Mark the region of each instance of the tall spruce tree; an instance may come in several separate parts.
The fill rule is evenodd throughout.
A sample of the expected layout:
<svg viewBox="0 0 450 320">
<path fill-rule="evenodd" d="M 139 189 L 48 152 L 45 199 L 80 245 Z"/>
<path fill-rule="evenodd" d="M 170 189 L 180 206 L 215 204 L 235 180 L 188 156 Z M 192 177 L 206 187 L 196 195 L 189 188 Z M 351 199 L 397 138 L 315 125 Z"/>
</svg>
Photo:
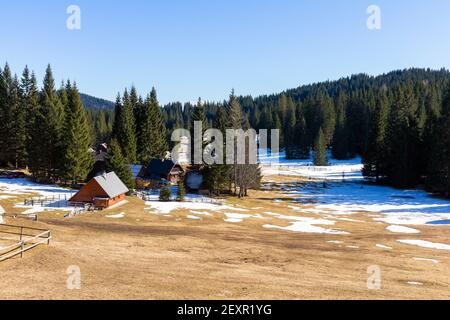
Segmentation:
<svg viewBox="0 0 450 320">
<path fill-rule="evenodd" d="M 195 164 L 195 145 L 201 146 L 202 150 L 202 164 L 203 162 L 203 153 L 207 144 L 204 138 L 205 131 L 207 130 L 209 126 L 206 117 L 205 108 L 201 99 L 199 98 L 195 107 L 191 110 L 192 114 L 191 114 L 189 127 L 191 139 L 191 164 Z M 196 122 L 201 123 L 202 129 L 200 133 L 196 135 L 194 131 L 194 126 Z M 203 169 L 203 164 L 199 166 Z"/>
<path fill-rule="evenodd" d="M 429 162 L 427 166 L 427 171 L 428 175 L 427 184 L 430 190 L 434 192 L 437 192 L 447 197 L 450 197 L 450 123 L 450 85 L 446 92 L 442 106 L 441 115 L 433 129 L 431 136 L 434 137 L 431 144 Z"/>
<path fill-rule="evenodd" d="M 21 101 L 22 107 L 25 111 L 25 155 L 26 159 L 25 163 L 28 165 L 30 159 L 29 158 L 30 149 L 32 148 L 32 138 L 31 133 L 35 125 L 35 116 L 38 110 L 39 106 L 39 90 L 37 86 L 36 78 L 33 72 L 31 73 L 27 66 L 25 68 L 22 75 L 21 84 L 21 91 L 22 97 Z"/>
<path fill-rule="evenodd" d="M 152 91 L 145 101 L 145 107 L 142 113 L 142 123 L 138 140 L 139 142 L 139 162 L 146 165 L 152 159 L 163 159 L 168 149 L 166 128 L 162 113 L 157 97 L 156 89 L 152 87 Z"/>
<path fill-rule="evenodd" d="M 129 189 L 134 189 L 135 186 L 132 178 L 132 174 L 131 169 L 128 163 L 128 159 L 124 156 L 122 151 L 120 145 L 116 139 L 112 139 L 109 146 L 107 155 L 105 160 L 106 164 L 105 168 L 107 172 L 115 172 L 116 174 Z"/>
<path fill-rule="evenodd" d="M 64 152 L 64 178 L 73 183 L 83 182 L 84 181 L 92 166 L 93 160 L 88 150 L 92 143 L 89 125 L 83 105 L 76 84 L 74 84 L 69 88 L 70 92 L 67 92 L 68 100 L 68 104 L 64 134 L 65 149 Z"/>
<path fill-rule="evenodd" d="M 128 162 L 132 163 L 136 162 L 137 154 L 137 141 L 135 133 L 135 124 L 134 113 L 130 97 L 127 90 L 125 90 L 122 100 L 122 103 L 116 100 L 116 110 L 114 127 L 113 134 L 113 138 L 115 138 L 119 144 Z"/>
<path fill-rule="evenodd" d="M 64 111 L 55 88 L 54 80 L 50 64 L 47 68 L 44 80 L 44 86 L 40 96 L 40 104 L 35 116 L 34 126 L 31 132 L 31 138 L 32 142 L 29 152 L 29 165 L 35 179 L 39 181 L 54 182 L 60 178 L 63 161 L 63 147 L 62 130 L 64 122 Z"/>
<path fill-rule="evenodd" d="M 367 151 L 363 158 L 364 167 L 363 172 L 364 176 L 374 178 L 378 181 L 381 178 L 386 175 L 385 159 L 387 151 L 386 138 L 386 132 L 388 124 L 389 108 L 387 98 L 384 92 L 380 92 L 377 102 L 377 106 L 371 118 Z"/>
<path fill-rule="evenodd" d="M 314 165 L 317 166 L 327 166 L 328 164 L 327 156 L 326 151 L 327 151 L 326 144 L 326 139 L 323 131 L 322 128 L 320 128 L 314 143 Z"/>
</svg>

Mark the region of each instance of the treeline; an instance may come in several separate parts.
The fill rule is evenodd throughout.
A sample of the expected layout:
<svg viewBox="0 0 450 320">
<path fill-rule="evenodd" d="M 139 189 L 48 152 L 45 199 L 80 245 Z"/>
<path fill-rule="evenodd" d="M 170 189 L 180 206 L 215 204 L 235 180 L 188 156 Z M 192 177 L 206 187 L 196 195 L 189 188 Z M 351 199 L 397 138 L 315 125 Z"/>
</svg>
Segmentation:
<svg viewBox="0 0 450 320">
<path fill-rule="evenodd" d="M 38 88 L 36 77 L 26 66 L 20 79 L 12 73 L 7 63 L 0 74 L 0 165 L 5 166 L 12 166 L 16 168 L 28 167 L 37 181 L 44 182 L 62 182 L 73 183 L 83 181 L 88 172 L 91 168 L 93 160 L 87 151 L 92 144 L 93 132 L 82 104 L 76 84 L 69 81 L 56 88 L 51 69 L 48 65 L 43 83 L 42 89 Z"/>
<path fill-rule="evenodd" d="M 327 165 L 327 150 L 330 150 L 334 158 L 343 160 L 352 158 L 358 155 L 363 158 L 365 176 L 398 187 L 413 187 L 423 183 L 430 190 L 448 195 L 450 182 L 449 173 L 449 141 L 448 102 L 450 73 L 446 70 L 411 69 L 409 70 L 397 71 L 376 77 L 358 75 L 336 81 L 313 84 L 286 91 L 278 95 L 261 96 L 256 98 L 248 96 L 237 98 L 246 122 L 254 129 L 281 129 L 281 146 L 286 152 L 287 159 L 304 159 L 313 156 L 316 165 Z M 191 104 L 173 103 L 165 106 L 164 111 L 168 129 L 189 124 Z M 225 101 L 221 103 L 205 103 L 205 112 L 208 123 L 214 123 L 215 114 L 229 102 Z"/>
</svg>

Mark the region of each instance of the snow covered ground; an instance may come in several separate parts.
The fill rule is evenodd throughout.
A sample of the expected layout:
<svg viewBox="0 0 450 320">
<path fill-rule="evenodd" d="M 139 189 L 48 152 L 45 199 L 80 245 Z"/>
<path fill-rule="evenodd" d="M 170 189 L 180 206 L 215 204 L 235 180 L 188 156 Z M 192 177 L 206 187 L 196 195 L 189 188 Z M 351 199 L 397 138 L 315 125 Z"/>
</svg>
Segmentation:
<svg viewBox="0 0 450 320">
<path fill-rule="evenodd" d="M 361 171 L 363 167 L 361 163 L 361 158 L 358 157 L 350 160 L 339 160 L 331 159 L 331 154 L 329 154 L 329 162 L 330 166 L 322 167 L 313 165 L 313 159 L 311 158 L 304 160 L 289 160 L 285 158 L 285 152 L 281 152 L 277 154 L 272 154 L 260 155 L 259 159 L 261 164 L 263 175 L 280 175 L 301 176 L 306 178 L 315 179 L 338 180 L 362 180 L 363 178 Z"/>
<path fill-rule="evenodd" d="M 0 193 L 3 197 L 0 199 L 8 199 L 18 195 L 28 195 L 31 197 L 55 197 L 55 201 L 43 206 L 25 206 L 22 202 L 17 204 L 16 207 L 26 209 L 23 213 L 28 214 L 41 212 L 49 210 L 53 210 L 68 211 L 72 212 L 75 208 L 67 206 L 67 201 L 58 199 L 70 199 L 71 197 L 76 191 L 66 189 L 53 185 L 44 185 L 35 183 L 26 179 L 0 179 Z"/>
<path fill-rule="evenodd" d="M 380 216 L 374 216 L 372 219 L 393 225 L 441 225 L 448 224 L 450 217 L 450 201 L 443 199 L 433 197 L 424 191 L 416 190 L 400 190 L 388 187 L 372 185 L 368 185 L 355 182 L 327 182 L 325 188 L 322 184 L 313 182 L 307 184 L 302 188 L 298 192 L 300 196 L 297 200 L 303 203 L 309 203 L 314 204 L 316 209 L 328 211 L 336 215 L 347 215 L 359 212 L 377 213 Z"/>
</svg>

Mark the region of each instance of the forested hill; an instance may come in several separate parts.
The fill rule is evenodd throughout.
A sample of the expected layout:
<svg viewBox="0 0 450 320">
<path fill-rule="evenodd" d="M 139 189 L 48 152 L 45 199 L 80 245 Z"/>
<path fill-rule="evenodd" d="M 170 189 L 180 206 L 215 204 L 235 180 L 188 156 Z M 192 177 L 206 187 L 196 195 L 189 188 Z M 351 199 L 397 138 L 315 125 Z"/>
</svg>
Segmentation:
<svg viewBox="0 0 450 320">
<path fill-rule="evenodd" d="M 85 94 L 80 93 L 80 96 L 84 106 L 88 109 L 100 109 L 113 110 L 115 105 L 115 103 L 110 101 L 92 96 Z"/>
<path fill-rule="evenodd" d="M 325 81 L 308 85 L 304 85 L 293 89 L 289 89 L 279 94 L 262 95 L 252 99 L 255 103 L 267 103 L 269 102 L 276 103 L 283 94 L 290 97 L 295 101 L 300 101 L 304 100 L 310 96 L 322 91 L 326 91 L 331 97 L 335 97 L 343 92 L 347 93 L 370 90 L 374 88 L 392 87 L 404 84 L 409 82 L 438 83 L 442 84 L 450 79 L 450 71 L 444 69 L 438 70 L 413 68 L 411 69 L 397 70 L 377 76 L 370 76 L 366 74 L 357 74 L 334 81 Z M 245 100 L 249 97 L 242 97 L 241 99 Z"/>
<path fill-rule="evenodd" d="M 237 97 L 245 116 L 245 125 L 257 129 L 280 129 L 281 135 L 280 145 L 286 152 L 287 157 L 293 159 L 306 158 L 313 154 L 317 165 L 327 165 L 326 149 L 330 149 L 335 159 L 348 159 L 358 155 L 362 156 L 364 164 L 364 175 L 397 186 L 414 186 L 425 182 L 431 190 L 449 194 L 450 186 L 450 74 L 449 70 L 409 69 L 392 72 L 378 76 L 371 76 L 360 74 L 334 81 L 330 81 L 306 85 L 277 94 L 256 97 L 246 96 Z M 168 130 L 178 127 L 189 127 L 190 115 L 195 107 L 191 103 L 183 104 L 178 102 L 165 105 L 164 110 Z M 228 101 L 221 103 L 204 103 L 205 111 L 209 125 L 214 125 L 214 119 L 218 109 L 227 106 Z"/>
</svg>

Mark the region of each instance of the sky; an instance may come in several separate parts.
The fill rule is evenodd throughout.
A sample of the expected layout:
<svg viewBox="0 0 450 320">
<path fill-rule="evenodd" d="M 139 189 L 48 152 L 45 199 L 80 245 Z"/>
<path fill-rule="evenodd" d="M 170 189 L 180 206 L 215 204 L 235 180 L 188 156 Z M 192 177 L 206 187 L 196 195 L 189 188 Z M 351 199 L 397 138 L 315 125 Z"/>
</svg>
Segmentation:
<svg viewBox="0 0 450 320">
<path fill-rule="evenodd" d="M 380 74 L 393 70 L 413 67 L 450 68 L 450 1 L 446 0 L 270 0 L 108 0 L 16 0 L 2 2 L 0 6 L 0 64 L 9 63 L 14 72 L 20 74 L 26 64 L 33 69 L 41 84 L 46 65 L 50 62 L 57 82 L 69 78 L 77 83 L 81 92 L 114 101 L 117 94 L 133 84 L 144 97 L 155 85 L 161 103 L 196 101 L 199 97 L 211 101 L 220 101 L 227 98 L 233 87 L 238 95 L 258 95 L 275 93 L 304 84 L 335 79 L 357 73 Z M 67 7 L 77 5 L 81 11 L 81 30 L 67 29 Z M 371 30 L 366 26 L 369 15 L 366 10 L 371 4 L 380 7 L 381 30 Z"/>
</svg>

